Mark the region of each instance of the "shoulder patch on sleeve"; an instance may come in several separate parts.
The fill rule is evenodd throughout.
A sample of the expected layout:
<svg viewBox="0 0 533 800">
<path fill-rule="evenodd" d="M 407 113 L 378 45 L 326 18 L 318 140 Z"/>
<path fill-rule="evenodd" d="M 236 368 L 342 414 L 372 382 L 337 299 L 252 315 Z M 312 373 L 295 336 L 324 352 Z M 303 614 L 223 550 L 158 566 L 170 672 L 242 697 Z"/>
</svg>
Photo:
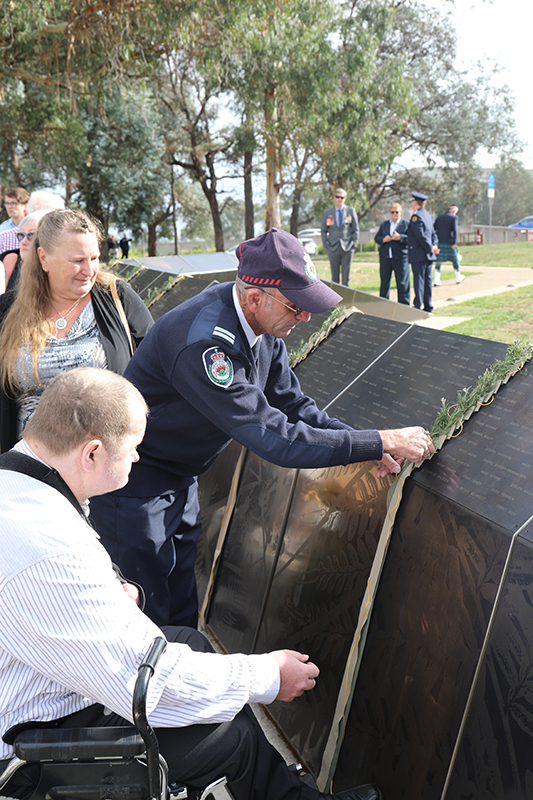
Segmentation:
<svg viewBox="0 0 533 800">
<path fill-rule="evenodd" d="M 411 220 L 412 221 L 414 222 L 417 221 L 418 218 L 417 215 L 412 215 Z"/>
<path fill-rule="evenodd" d="M 202 356 L 205 369 L 209 380 L 217 386 L 228 387 L 232 382 L 234 373 L 233 366 L 231 361 L 220 348 L 212 347 L 204 351 Z"/>
</svg>

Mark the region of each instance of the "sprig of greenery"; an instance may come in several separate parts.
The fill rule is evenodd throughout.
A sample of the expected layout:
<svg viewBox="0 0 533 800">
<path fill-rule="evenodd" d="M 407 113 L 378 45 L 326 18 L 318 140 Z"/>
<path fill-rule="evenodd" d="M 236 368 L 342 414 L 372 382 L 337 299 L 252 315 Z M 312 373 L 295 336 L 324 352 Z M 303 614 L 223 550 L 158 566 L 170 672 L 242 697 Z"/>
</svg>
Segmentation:
<svg viewBox="0 0 533 800">
<path fill-rule="evenodd" d="M 444 397 L 441 401 L 441 406 L 429 432 L 434 442 L 440 438 L 450 436 L 455 428 L 460 424 L 474 411 L 478 410 L 482 403 L 486 402 L 498 389 L 502 382 L 506 381 L 528 361 L 533 357 L 533 342 L 526 340 L 517 340 L 509 346 L 503 359 L 495 361 L 479 378 L 474 388 L 468 386 L 458 391 L 455 403 L 449 405 Z"/>
<path fill-rule="evenodd" d="M 174 285 L 182 279 L 181 277 L 175 275 L 171 275 L 164 284 L 158 287 L 155 287 L 150 290 L 144 301 L 148 308 L 167 291 L 171 289 Z"/>
</svg>

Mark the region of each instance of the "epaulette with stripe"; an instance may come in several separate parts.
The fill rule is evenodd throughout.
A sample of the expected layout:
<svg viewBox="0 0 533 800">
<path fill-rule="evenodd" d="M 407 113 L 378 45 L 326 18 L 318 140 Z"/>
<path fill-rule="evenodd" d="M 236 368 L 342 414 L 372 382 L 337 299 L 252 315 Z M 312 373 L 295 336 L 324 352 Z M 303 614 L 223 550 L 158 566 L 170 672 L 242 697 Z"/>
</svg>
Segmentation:
<svg viewBox="0 0 533 800">
<path fill-rule="evenodd" d="M 215 338 L 219 338 L 227 342 L 231 345 L 234 345 L 236 337 L 234 333 L 217 325 L 213 330 L 212 335 Z"/>
</svg>

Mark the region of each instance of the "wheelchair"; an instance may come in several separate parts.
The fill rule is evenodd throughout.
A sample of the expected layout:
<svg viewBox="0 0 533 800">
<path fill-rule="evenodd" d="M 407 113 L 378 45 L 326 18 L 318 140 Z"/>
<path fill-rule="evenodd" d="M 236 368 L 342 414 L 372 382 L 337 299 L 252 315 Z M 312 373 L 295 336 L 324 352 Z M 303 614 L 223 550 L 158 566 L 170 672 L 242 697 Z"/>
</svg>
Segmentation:
<svg viewBox="0 0 533 800">
<path fill-rule="evenodd" d="M 159 752 L 157 738 L 147 719 L 146 701 L 149 682 L 159 658 L 166 648 L 166 640 L 159 636 L 152 643 L 139 668 L 132 702 L 134 726 L 120 727 L 56 729 L 50 728 L 32 728 L 19 732 L 14 739 L 15 754 L 0 776 L 0 793 L 19 768 L 25 765 L 40 765 L 40 780 L 29 800 L 187 800 L 190 796 L 185 786 L 169 785 L 167 764 Z M 234 800 L 223 777 L 204 788 L 197 800 Z"/>
</svg>

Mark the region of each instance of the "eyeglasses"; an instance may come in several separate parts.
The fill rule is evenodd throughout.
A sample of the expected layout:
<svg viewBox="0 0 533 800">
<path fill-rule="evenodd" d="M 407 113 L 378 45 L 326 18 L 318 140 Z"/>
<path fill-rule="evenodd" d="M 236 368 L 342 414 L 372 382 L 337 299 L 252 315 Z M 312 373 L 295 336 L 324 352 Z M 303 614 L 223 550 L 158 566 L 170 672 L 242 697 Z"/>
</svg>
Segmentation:
<svg viewBox="0 0 533 800">
<path fill-rule="evenodd" d="M 22 242 L 26 237 L 30 242 L 35 234 L 35 232 L 26 233 L 18 232 L 17 232 L 17 238 L 19 242 Z"/>
<path fill-rule="evenodd" d="M 24 203 L 19 203 L 19 202 L 15 200 L 16 201 L 5 201 L 4 203 L 5 207 L 15 207 L 20 205 L 24 205 Z"/>
<path fill-rule="evenodd" d="M 337 195 L 335 195 L 335 199 L 340 199 L 344 200 L 345 198 L 345 196 Z"/>
<path fill-rule="evenodd" d="M 390 213 L 393 214 L 398 214 L 400 213 L 399 210 L 391 210 Z"/>
<path fill-rule="evenodd" d="M 252 287 L 257 288 L 263 293 L 270 297 L 272 299 L 284 306 L 292 312 L 294 313 L 294 317 L 297 318 L 304 310 L 304 309 L 288 305 L 274 296 L 270 294 L 260 287 Z"/>
</svg>

